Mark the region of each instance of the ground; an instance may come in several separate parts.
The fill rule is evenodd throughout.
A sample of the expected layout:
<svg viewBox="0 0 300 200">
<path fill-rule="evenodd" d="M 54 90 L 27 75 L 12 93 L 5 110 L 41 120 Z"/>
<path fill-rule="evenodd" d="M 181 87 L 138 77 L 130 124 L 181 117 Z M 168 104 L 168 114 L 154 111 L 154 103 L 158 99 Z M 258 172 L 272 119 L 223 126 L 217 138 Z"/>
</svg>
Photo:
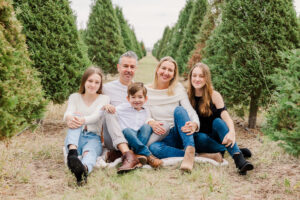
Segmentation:
<svg viewBox="0 0 300 200">
<path fill-rule="evenodd" d="M 217 167 L 210 164 L 196 164 L 191 174 L 182 174 L 178 166 L 169 167 L 158 170 L 139 169 L 124 175 L 116 175 L 116 169 L 97 169 L 88 177 L 88 184 L 83 187 L 77 187 L 74 178 L 70 173 L 64 163 L 62 151 L 63 143 L 66 132 L 66 125 L 61 121 L 66 105 L 49 105 L 47 115 L 38 128 L 33 131 L 28 130 L 12 138 L 0 142 L 0 199 L 114 199 L 134 199 L 138 200 L 149 199 L 196 199 L 232 199 L 236 200 L 243 199 L 300 199 L 300 159 L 291 156 L 284 152 L 275 142 L 271 141 L 261 133 L 259 128 L 255 129 L 247 129 L 244 120 L 234 117 L 237 136 L 237 143 L 242 147 L 249 147 L 254 155 L 250 160 L 255 168 L 245 176 L 239 176 L 232 160 L 227 153 L 224 158 L 229 161 L 229 165 L 224 167 Z M 156 62 L 153 57 L 148 56 L 139 62 L 139 69 L 137 73 L 137 81 L 151 82 L 154 68 Z"/>
</svg>

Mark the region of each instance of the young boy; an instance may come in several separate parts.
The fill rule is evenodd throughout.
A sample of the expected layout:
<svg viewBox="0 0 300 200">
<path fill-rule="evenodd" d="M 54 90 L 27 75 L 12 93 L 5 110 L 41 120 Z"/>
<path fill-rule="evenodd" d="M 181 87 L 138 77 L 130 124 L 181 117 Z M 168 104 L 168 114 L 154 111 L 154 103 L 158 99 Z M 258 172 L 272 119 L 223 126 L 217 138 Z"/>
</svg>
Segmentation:
<svg viewBox="0 0 300 200">
<path fill-rule="evenodd" d="M 163 162 L 159 159 L 152 155 L 152 154 L 146 145 L 152 133 L 152 129 L 149 125 L 145 123 L 150 114 L 148 110 L 144 106 L 144 104 L 147 100 L 147 91 L 142 82 L 136 82 L 128 86 L 127 95 L 128 93 L 127 99 L 129 103 L 124 103 L 117 106 L 116 109 L 118 115 L 120 126 L 125 137 L 128 142 L 129 146 L 133 148 L 135 153 L 139 155 L 137 156 L 142 164 L 147 163 L 154 168 L 157 168 L 161 166 Z"/>
</svg>

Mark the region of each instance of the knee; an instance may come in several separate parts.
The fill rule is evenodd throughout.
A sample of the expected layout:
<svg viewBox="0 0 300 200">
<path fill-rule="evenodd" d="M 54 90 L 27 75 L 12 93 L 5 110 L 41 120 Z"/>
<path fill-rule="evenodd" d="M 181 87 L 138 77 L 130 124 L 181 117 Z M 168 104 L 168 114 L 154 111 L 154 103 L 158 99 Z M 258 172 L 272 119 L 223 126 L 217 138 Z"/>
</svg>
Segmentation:
<svg viewBox="0 0 300 200">
<path fill-rule="evenodd" d="M 214 130 L 216 130 L 222 127 L 227 128 L 227 126 L 225 122 L 220 118 L 217 118 L 213 120 L 212 126 Z"/>
<path fill-rule="evenodd" d="M 148 131 L 151 132 L 152 132 L 152 127 L 150 125 L 146 124 L 145 124 L 140 128 L 142 129 L 148 132 Z"/>
<path fill-rule="evenodd" d="M 155 155 L 156 153 L 161 151 L 162 147 L 162 143 L 160 142 L 156 142 L 154 143 L 149 146 L 149 150 Z"/>
<path fill-rule="evenodd" d="M 187 113 L 185 109 L 181 106 L 177 106 L 174 111 L 174 118 L 179 116 L 183 116 L 182 115 Z"/>
<path fill-rule="evenodd" d="M 207 134 L 203 133 L 197 133 L 199 134 L 195 134 L 194 139 L 195 137 L 195 142 L 199 142 L 204 143 L 209 139 L 209 136 Z"/>
</svg>

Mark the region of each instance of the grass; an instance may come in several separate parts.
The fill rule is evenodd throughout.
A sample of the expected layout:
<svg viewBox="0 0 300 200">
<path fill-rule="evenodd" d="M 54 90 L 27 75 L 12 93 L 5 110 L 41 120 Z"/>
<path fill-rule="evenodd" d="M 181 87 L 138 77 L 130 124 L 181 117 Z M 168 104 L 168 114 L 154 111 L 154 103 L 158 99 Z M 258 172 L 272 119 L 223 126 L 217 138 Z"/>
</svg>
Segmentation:
<svg viewBox="0 0 300 200">
<path fill-rule="evenodd" d="M 159 170 L 139 169 L 124 175 L 117 175 L 115 168 L 105 169 L 95 169 L 88 179 L 88 184 L 83 187 L 77 187 L 74 178 L 64 164 L 62 150 L 63 143 L 66 132 L 65 125 L 61 121 L 66 105 L 54 105 L 50 104 L 43 124 L 33 132 L 27 131 L 20 135 L 8 140 L 0 141 L 0 199 L 89 199 L 102 200 L 144 200 L 153 199 L 158 200 L 189 199 L 193 200 L 210 199 L 252 199 L 300 199 L 300 160 L 287 154 L 274 142 L 263 136 L 260 131 L 255 129 L 246 131 L 242 123 L 236 124 L 237 140 L 239 145 L 243 147 L 250 147 L 254 155 L 250 160 L 256 168 L 245 176 L 238 176 L 233 161 L 226 153 L 225 157 L 229 162 L 229 166 L 217 167 L 207 164 L 196 164 L 191 174 L 183 174 L 178 170 L 179 166 L 168 167 Z M 149 55 L 139 62 L 139 67 L 136 73 L 136 81 L 152 82 L 154 69 L 158 62 Z"/>
</svg>

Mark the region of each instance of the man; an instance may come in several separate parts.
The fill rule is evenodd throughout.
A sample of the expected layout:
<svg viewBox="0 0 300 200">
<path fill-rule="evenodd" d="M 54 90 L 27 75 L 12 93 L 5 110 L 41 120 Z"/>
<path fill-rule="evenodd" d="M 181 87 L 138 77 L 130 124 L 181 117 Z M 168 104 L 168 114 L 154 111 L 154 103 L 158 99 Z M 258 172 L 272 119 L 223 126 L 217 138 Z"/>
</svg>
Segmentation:
<svg viewBox="0 0 300 200">
<path fill-rule="evenodd" d="M 141 164 L 132 151 L 129 149 L 127 140 L 125 138 L 121 130 L 117 117 L 115 113 L 115 106 L 128 101 L 126 98 L 128 85 L 132 83 L 137 66 L 138 57 L 133 51 L 129 51 L 120 56 L 117 66 L 118 71 L 119 75 L 119 79 L 108 83 L 104 84 L 103 89 L 103 94 L 110 96 L 110 105 L 106 105 L 105 108 L 106 112 L 105 117 L 103 129 L 104 131 L 104 142 L 106 147 L 111 150 L 120 150 L 122 154 L 122 166 L 118 168 L 118 173 L 124 173 L 142 166 Z"/>
</svg>

